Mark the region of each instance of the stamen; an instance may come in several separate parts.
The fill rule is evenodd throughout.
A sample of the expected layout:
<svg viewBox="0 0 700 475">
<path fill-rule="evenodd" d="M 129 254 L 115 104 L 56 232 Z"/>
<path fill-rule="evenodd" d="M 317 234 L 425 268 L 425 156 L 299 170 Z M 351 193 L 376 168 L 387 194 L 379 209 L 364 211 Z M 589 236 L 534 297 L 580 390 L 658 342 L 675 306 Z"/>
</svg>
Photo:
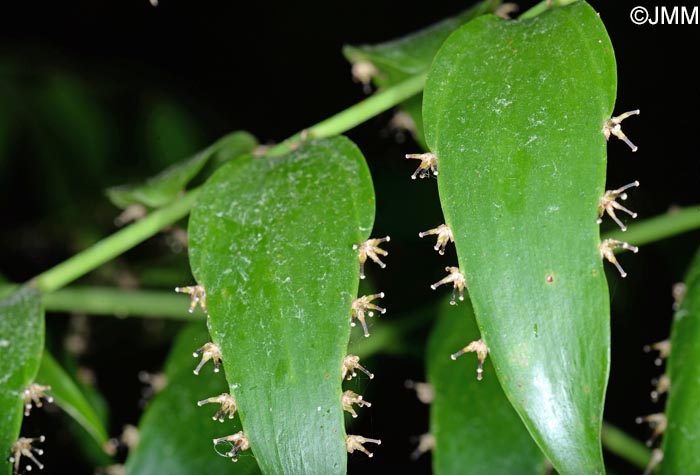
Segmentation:
<svg viewBox="0 0 700 475">
<path fill-rule="evenodd" d="M 369 443 L 374 443 L 381 446 L 381 440 L 375 439 L 366 438 L 358 435 L 348 435 L 346 441 L 347 452 L 353 454 L 356 449 L 364 453 L 369 457 L 373 457 L 373 453 L 369 452 L 362 444 Z"/>
<path fill-rule="evenodd" d="M 369 379 L 373 379 L 374 375 L 368 371 L 363 367 L 359 363 L 360 359 L 359 356 L 348 354 L 343 360 L 342 375 L 342 379 L 351 380 L 352 378 L 357 376 L 356 372 L 353 370 L 357 369 L 361 371 L 367 375 Z"/>
<path fill-rule="evenodd" d="M 637 213 L 631 211 L 617 202 L 616 200 L 619 195 L 621 200 L 627 200 L 627 195 L 625 191 L 630 188 L 639 186 L 639 181 L 635 181 L 620 188 L 615 190 L 608 190 L 601 199 L 599 204 L 598 211 L 599 216 L 597 222 L 598 224 L 602 223 L 602 217 L 605 212 L 618 224 L 622 231 L 626 231 L 626 227 L 617 217 L 614 210 L 619 210 L 628 214 L 633 218 L 637 218 Z"/>
<path fill-rule="evenodd" d="M 488 355 L 489 350 L 484 341 L 480 339 L 475 341 L 470 342 L 468 345 L 457 352 L 451 355 L 451 359 L 455 360 L 462 355 L 468 352 L 476 352 L 478 360 L 477 375 L 477 380 L 483 380 L 483 365 L 485 360 Z"/>
<path fill-rule="evenodd" d="M 208 398 L 197 402 L 198 407 L 209 403 L 220 404 L 220 407 L 212 418 L 215 422 L 217 420 L 222 423 L 223 423 L 227 414 L 229 419 L 233 419 L 237 409 L 237 406 L 235 401 L 231 394 L 227 393 L 223 393 L 218 396 Z"/>
<path fill-rule="evenodd" d="M 449 227 L 445 224 L 441 224 L 441 225 L 433 229 L 428 230 L 424 232 L 419 233 L 419 237 L 422 238 L 428 235 L 437 235 L 437 242 L 434 248 L 440 255 L 444 255 L 446 245 L 449 243 L 454 243 L 454 238 L 452 232 Z"/>
<path fill-rule="evenodd" d="M 189 313 L 193 313 L 198 303 L 206 315 L 207 311 L 207 307 L 206 292 L 204 286 L 200 285 L 195 286 L 181 287 L 176 287 L 175 291 L 179 293 L 183 293 L 191 295 L 191 300 L 189 308 Z"/>
<path fill-rule="evenodd" d="M 667 416 L 663 413 L 656 413 L 641 417 L 637 417 L 634 421 L 638 424 L 645 422 L 649 424 L 649 425 L 653 430 L 652 436 L 650 438 L 646 443 L 647 447 L 651 447 L 654 441 L 660 436 L 664 433 L 667 427 Z"/>
<path fill-rule="evenodd" d="M 421 163 L 412 175 L 411 178 L 415 180 L 418 175 L 421 179 L 429 177 L 431 175 L 438 176 L 438 160 L 436 155 L 432 153 L 421 153 L 419 154 L 406 154 L 405 159 L 416 159 L 421 160 Z"/>
<path fill-rule="evenodd" d="M 51 390 L 51 386 L 45 386 L 33 383 L 26 387 L 23 394 L 24 409 L 24 415 L 29 417 L 33 405 L 39 408 L 43 407 L 42 398 L 43 398 L 49 403 L 53 403 L 54 400 L 52 396 L 45 393 Z"/>
<path fill-rule="evenodd" d="M 365 279 L 364 266 L 368 257 L 382 268 L 387 266 L 379 259 L 378 255 L 387 256 L 388 252 L 380 248 L 379 244 L 390 241 L 390 236 L 385 236 L 387 237 L 376 239 L 370 239 L 361 243 L 353 245 L 353 249 L 358 251 L 358 255 L 360 264 L 360 279 Z"/>
<path fill-rule="evenodd" d="M 426 453 L 433 450 L 435 446 L 436 442 L 434 435 L 430 433 L 426 433 L 419 436 L 418 440 L 418 444 L 415 450 L 410 455 L 411 460 L 416 460 Z"/>
<path fill-rule="evenodd" d="M 663 360 L 668 358 L 670 354 L 671 350 L 671 343 L 670 338 L 662 341 L 657 342 L 650 345 L 645 345 L 643 349 L 645 352 L 658 351 L 659 355 L 655 360 L 655 366 L 661 366 Z"/>
<path fill-rule="evenodd" d="M 219 372 L 219 368 L 221 363 L 222 356 L 221 351 L 219 346 L 213 343 L 209 342 L 204 345 L 193 353 L 193 357 L 197 357 L 202 356 L 201 360 L 193 372 L 197 376 L 205 363 L 211 359 L 214 365 L 214 371 L 215 373 Z"/>
<path fill-rule="evenodd" d="M 243 432 L 244 431 L 240 431 L 235 434 L 215 439 L 213 441 L 216 451 L 216 445 L 226 442 L 233 444 L 231 450 L 222 455 L 227 457 L 231 457 L 232 462 L 237 462 L 239 452 L 244 451 L 250 448 L 250 444 L 247 437 Z"/>
<path fill-rule="evenodd" d="M 453 283 L 453 287 L 452 298 L 450 302 L 451 306 L 456 304 L 456 291 L 459 290 L 459 300 L 464 301 L 464 290 L 466 286 L 466 280 L 464 276 L 460 271 L 458 267 L 453 267 L 449 266 L 444 269 L 449 273 L 448 276 L 430 286 L 434 290 L 441 285 L 449 283 Z"/>
<path fill-rule="evenodd" d="M 354 409 L 351 405 L 356 404 L 360 407 L 366 406 L 371 408 L 371 403 L 364 400 L 362 396 L 350 390 L 346 390 L 342 395 L 341 400 L 342 406 L 345 411 L 350 413 L 354 419 L 358 417 L 358 416 Z"/>
<path fill-rule="evenodd" d="M 42 435 L 35 438 L 29 438 L 21 437 L 11 446 L 11 455 L 8 460 L 14 467 L 14 474 L 16 475 L 20 473 L 20 466 L 21 458 L 24 457 L 28 459 L 36 465 L 41 470 L 43 470 L 44 465 L 40 463 L 34 454 L 43 455 L 43 450 L 38 448 L 34 447 L 34 443 L 43 443 L 46 438 Z M 24 467 L 26 471 L 32 471 L 32 466 L 28 464 Z"/>
<path fill-rule="evenodd" d="M 633 253 L 637 253 L 639 249 L 635 246 L 632 246 L 625 242 L 612 239 L 605 239 L 600 246 L 600 255 L 611 263 L 614 264 L 623 279 L 627 275 L 617 260 L 614 254 L 614 249 L 621 248 L 632 251 Z"/>
<path fill-rule="evenodd" d="M 626 112 L 616 117 L 609 119 L 604 123 L 603 132 L 607 141 L 611 134 L 623 141 L 630 147 L 633 152 L 637 151 L 638 147 L 632 143 L 622 131 L 621 122 L 632 115 L 639 115 L 641 110 L 637 109 L 632 111 Z"/>
<path fill-rule="evenodd" d="M 435 394 L 434 388 L 431 383 L 423 382 L 418 382 L 411 380 L 406 380 L 404 384 L 406 388 L 414 390 L 419 401 L 425 404 L 430 404 L 434 400 Z"/>
<path fill-rule="evenodd" d="M 379 298 L 384 298 L 385 294 L 382 292 L 379 293 L 361 297 L 354 300 L 351 307 L 352 311 L 351 320 L 351 326 L 355 327 L 355 319 L 359 320 L 362 325 L 365 337 L 369 337 L 369 333 L 365 317 L 365 312 L 370 317 L 374 315 L 373 309 L 383 314 L 386 313 L 386 309 L 380 307 L 370 302 L 373 300 Z"/>
</svg>

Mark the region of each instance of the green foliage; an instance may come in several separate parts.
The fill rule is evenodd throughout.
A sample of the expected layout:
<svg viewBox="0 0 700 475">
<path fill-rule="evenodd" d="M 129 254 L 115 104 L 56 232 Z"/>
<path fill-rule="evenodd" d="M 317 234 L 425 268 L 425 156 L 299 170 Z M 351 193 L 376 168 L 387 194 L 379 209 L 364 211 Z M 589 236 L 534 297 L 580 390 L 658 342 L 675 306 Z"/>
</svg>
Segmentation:
<svg viewBox="0 0 700 475">
<path fill-rule="evenodd" d="M 122 209 L 136 204 L 150 209 L 148 215 L 39 275 L 24 289 L 0 276 L 0 351 L 0 448 L 7 456 L 22 427 L 23 392 L 28 383 L 51 385 L 55 402 L 72 418 L 56 430 L 71 433 L 93 467 L 122 462 L 124 453 L 104 454 L 108 424 L 135 410 L 138 389 L 119 378 L 153 366 L 151 359 L 175 339 L 165 366 L 167 385 L 150 400 L 139 422 L 140 442 L 125 459 L 126 474 L 346 474 L 348 463 L 346 432 L 385 439 L 374 461 L 356 453 L 350 465 L 379 462 L 411 437 L 387 414 L 398 413 L 415 435 L 421 430 L 395 380 L 405 375 L 387 374 L 378 355 L 389 355 L 409 368 L 424 360 L 435 398 L 430 408 L 430 429 L 434 437 L 433 474 L 543 474 L 551 463 L 560 475 L 604 473 L 601 444 L 639 467 L 650 459 L 650 449 L 602 420 L 610 353 L 608 289 L 600 254 L 599 201 L 605 190 L 606 152 L 603 124 L 611 115 L 617 90 L 614 51 L 601 20 L 587 3 L 562 0 L 544 1 L 514 21 L 494 17 L 501 0 L 485 0 L 460 14 L 402 38 L 371 46 L 346 47 L 343 52 L 350 63 L 368 63 L 377 93 L 267 149 L 247 132 L 232 132 L 179 164 L 172 162 L 199 148 L 203 122 L 160 91 L 135 118 L 130 103 L 124 108 L 143 154 L 115 146 L 113 119 L 96 99 L 104 93 L 76 75 L 52 71 L 31 81 L 7 79 L 14 66 L 0 63 L 0 164 L 18 166 L 13 152 L 31 148 L 41 159 L 40 179 L 48 211 L 72 216 L 69 240 L 61 233 L 57 256 L 96 241 L 97 226 L 112 226 L 112 207 L 104 220 L 83 220 L 75 198 L 91 186 L 131 180 L 124 158 L 166 170 L 140 183 L 109 188 L 108 199 Z M 698 379 L 700 267 L 697 255 L 687 275 L 688 292 L 672 324 L 673 351 L 668 365 L 671 381 L 662 473 L 700 472 L 696 459 Z M 429 183 L 415 183 L 391 167 L 407 165 L 401 156 L 373 161 L 378 197 L 362 153 L 342 133 L 398 105 L 413 117 L 417 142 L 437 155 L 439 199 Z M 358 252 L 352 247 L 368 238 L 374 224 L 375 200 L 382 204 L 376 227 L 392 234 L 390 268 L 364 281 L 360 295 L 373 292 L 373 277 L 387 293 L 388 318 L 371 319 L 371 339 L 351 328 L 353 299 L 358 296 Z M 81 386 L 44 348 L 43 311 L 158 319 L 131 326 L 98 320 L 79 331 L 57 319 L 48 327 L 52 349 L 65 336 L 90 337 L 86 352 L 72 356 L 82 371 L 98 353 L 113 366 L 97 376 L 98 386 Z M 421 218 L 438 225 L 441 210 L 454 235 L 456 258 L 467 282 L 454 285 L 470 295 L 455 306 L 441 303 L 444 286 L 425 301 L 413 289 L 429 290 L 426 274 L 455 263 L 454 246 L 424 262 L 414 253 Z M 602 236 L 641 245 L 700 227 L 700 207 L 694 206 Z M 187 298 L 171 289 L 192 284 L 184 251 L 185 233 L 175 225 L 190 212 L 188 257 L 203 311 L 188 312 Z M 349 387 L 364 393 L 375 406 L 358 410 L 357 425 L 347 426 L 340 395 Z M 12 232 L 5 241 L 13 261 L 54 249 Z M 192 352 L 207 343 L 221 354 L 225 374 L 217 374 L 209 361 L 197 376 Z M 491 349 L 479 381 L 474 354 L 452 361 L 449 356 L 479 338 Z M 350 352 L 375 373 L 343 385 L 344 358 Z M 228 444 L 212 441 L 243 431 L 251 446 L 232 464 Z M 238 416 L 211 421 L 219 406 L 207 399 L 234 397 Z M 61 288 L 118 256 L 120 261 L 71 288 Z M 35 437 L 43 418 L 31 416 L 21 435 Z M 55 159 L 65 155 L 82 176 Z M 132 409 L 107 411 L 106 400 Z M 145 252 L 126 252 L 148 239 Z M 106 338 L 116 345 L 107 351 L 97 344 Z M 616 286 L 618 304 L 628 288 Z M 186 326 L 161 319 L 193 321 Z M 434 322 L 426 350 L 427 325 Z M 89 211 L 103 214 L 92 202 Z"/>
<path fill-rule="evenodd" d="M 223 137 L 213 144 L 185 161 L 170 166 L 157 175 L 149 179 L 145 183 L 136 185 L 123 185 L 107 189 L 107 195 L 114 205 L 124 209 L 133 204 L 139 204 L 149 207 L 161 207 L 175 200 L 188 184 L 205 166 L 213 157 L 216 162 L 221 162 L 251 153 L 257 145 L 257 140 L 247 132 L 237 131 Z"/>
<path fill-rule="evenodd" d="M 667 427 L 663 440 L 662 449 L 665 456 L 661 466 L 660 474 L 696 473 L 700 471 L 700 461 L 697 456 L 700 446 L 698 442 L 697 431 L 700 426 L 700 408 L 697 401 L 700 396 L 700 365 L 696 364 L 700 359 L 700 251 L 692 259 L 685 280 L 685 294 L 674 316 L 671 332 L 671 352 L 668 360 L 666 373 L 670 380 L 671 385 L 666 406 Z"/>
<path fill-rule="evenodd" d="M 475 475 L 487 473 L 491 475 L 539 475 L 544 474 L 546 459 L 529 434 L 503 392 L 488 359 L 484 365 L 484 377 L 480 382 L 476 376 L 476 361 L 465 356 L 454 362 L 448 357 L 468 342 L 480 338 L 470 303 L 466 301 L 457 306 L 449 305 L 446 301 L 442 306 L 429 339 L 427 351 L 427 370 L 428 380 L 434 388 L 435 398 L 431 405 L 431 432 L 435 438 L 435 448 L 433 452 L 433 467 L 435 475 Z"/>
<path fill-rule="evenodd" d="M 232 421 L 227 418 L 224 424 L 211 419 L 218 408 L 215 403 L 198 407 L 197 402 L 227 391 L 227 384 L 222 374 L 210 374 L 207 370 L 198 376 L 192 373 L 196 363 L 191 352 L 209 338 L 204 322 L 196 322 L 187 326 L 181 331 L 174 344 L 165 367 L 166 387 L 150 401 L 139 423 L 140 441 L 135 450 L 128 457 L 125 468 L 128 475 L 167 474 L 171 475 L 212 474 L 231 474 L 242 475 L 259 473 L 254 458 L 249 454 L 242 454 L 235 465 L 228 458 L 216 456 L 212 440 L 241 430 L 238 418 Z"/>
<path fill-rule="evenodd" d="M 202 147 L 202 135 L 198 125 L 192 116 L 187 113 L 178 102 L 171 99 L 157 98 L 148 109 L 145 119 L 143 134 L 150 163 L 156 164 L 157 168 L 165 168 L 172 165 L 174 158 L 193 155 Z"/>
<path fill-rule="evenodd" d="M 48 351 L 44 351 L 36 378 L 37 383 L 51 387 L 49 394 L 53 397 L 55 404 L 59 406 L 85 430 L 99 447 L 104 447 L 108 441 L 107 430 L 102 420 L 70 375 L 64 370 Z"/>
<path fill-rule="evenodd" d="M 0 302 L 0 350 L 4 356 L 0 360 L 0 412 L 0 454 L 10 454 L 10 449 L 19 436 L 24 410 L 23 398 L 25 388 L 32 382 L 38 370 L 44 343 L 44 316 L 39 293 L 35 288 L 23 287 Z M 3 471 L 9 474 L 12 470 L 11 465 L 7 464 Z M 29 437 L 39 434 L 24 434 Z"/>
<path fill-rule="evenodd" d="M 372 75 L 372 79 L 378 87 L 383 88 L 397 84 L 412 76 L 420 75 L 428 70 L 435 55 L 446 38 L 461 25 L 481 15 L 494 12 L 502 2 L 498 0 L 485 0 L 454 17 L 446 19 L 417 32 L 389 41 L 375 45 L 351 46 L 344 46 L 343 53 L 347 60 L 354 64 L 365 62 L 371 64 L 377 71 Z M 415 125 L 415 138 L 425 147 L 421 109 L 421 96 L 417 95 L 403 102 L 400 107 L 409 114 Z"/>
<path fill-rule="evenodd" d="M 454 236 L 460 267 L 466 279 L 481 332 L 506 395 L 557 470 L 563 474 L 604 473 L 600 444 L 600 431 L 609 364 L 609 296 L 599 250 L 597 208 L 605 186 L 606 142 L 601 128 L 612 112 L 616 87 L 615 61 L 609 38 L 596 12 L 584 2 L 550 11 L 532 19 L 512 22 L 493 17 L 480 17 L 460 28 L 445 42 L 434 61 L 426 84 L 423 110 L 427 142 L 439 161 L 439 192 L 445 219 Z"/>
<path fill-rule="evenodd" d="M 195 280 L 206 288 L 212 341 L 220 346 L 230 391 L 237 401 L 245 432 L 263 473 L 345 473 L 346 463 L 343 411 L 341 405 L 341 368 L 349 337 L 351 304 L 357 293 L 359 278 L 358 256 L 352 245 L 367 239 L 374 219 L 374 196 L 371 178 L 363 157 L 355 145 L 343 137 L 310 142 L 284 157 L 263 159 L 244 158 L 227 164 L 214 174 L 201 191 L 189 222 L 190 260 Z"/>
</svg>

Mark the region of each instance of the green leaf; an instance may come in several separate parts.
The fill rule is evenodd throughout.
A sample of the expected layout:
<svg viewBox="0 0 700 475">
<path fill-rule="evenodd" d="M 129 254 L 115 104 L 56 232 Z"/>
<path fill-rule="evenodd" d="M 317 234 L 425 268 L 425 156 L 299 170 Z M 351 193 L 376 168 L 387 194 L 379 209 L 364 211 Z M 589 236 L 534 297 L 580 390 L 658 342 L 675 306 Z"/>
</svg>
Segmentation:
<svg viewBox="0 0 700 475">
<path fill-rule="evenodd" d="M 232 421 L 228 419 L 223 423 L 211 420 L 218 407 L 212 404 L 199 407 L 196 402 L 228 391 L 226 381 L 222 374 L 211 374 L 204 371 L 198 377 L 192 373 L 196 362 L 192 356 L 192 351 L 202 345 L 209 337 L 204 322 L 195 322 L 184 328 L 176 340 L 167 361 L 165 371 L 167 385 L 149 404 L 139 424 L 140 441 L 134 451 L 130 453 L 125 465 L 126 475 L 162 475 L 223 474 L 242 475 L 259 473 L 254 457 L 247 453 L 240 454 L 238 463 L 232 463 L 229 458 L 218 456 L 212 443 L 213 439 L 235 433 L 240 430 L 240 423 L 237 417 Z"/>
<path fill-rule="evenodd" d="M 597 209 L 605 184 L 606 142 L 601 128 L 612 112 L 616 89 L 616 69 L 612 46 L 601 20 L 588 4 L 581 2 L 523 21 L 505 21 L 492 16 L 480 17 L 460 28 L 446 41 L 434 61 L 424 92 L 424 119 L 428 144 L 439 160 L 439 194 L 446 222 L 453 232 L 460 268 L 466 278 L 482 337 L 489 347 L 494 366 L 506 394 L 542 449 L 562 475 L 604 473 L 600 442 L 603 405 L 609 369 L 609 296 L 600 255 Z"/>
<path fill-rule="evenodd" d="M 502 4 L 501 0 L 485 0 L 453 17 L 448 18 L 421 30 L 396 39 L 373 45 L 352 46 L 346 45 L 343 49 L 343 54 L 348 61 L 354 64 L 360 62 L 369 62 L 377 69 L 378 75 L 374 76 L 373 80 L 378 87 L 385 88 L 396 84 L 411 76 L 417 75 L 427 71 L 435 55 L 442 44 L 453 31 L 463 24 L 483 14 L 494 12 Z M 401 106 L 411 117 L 416 127 L 415 132 L 415 137 L 425 149 L 421 110 L 421 96 L 419 95 L 404 102 Z"/>
<path fill-rule="evenodd" d="M 35 288 L 23 287 L 0 303 L 0 350 L 4 356 L 0 360 L 0 452 L 3 462 L 10 454 L 11 448 L 19 436 L 24 410 L 23 397 L 25 388 L 33 381 L 38 369 L 44 342 L 44 316 L 39 293 Z M 8 474 L 12 472 L 12 465 L 7 463 L 4 472 Z M 25 434 L 26 437 L 38 436 L 40 434 Z"/>
<path fill-rule="evenodd" d="M 485 0 L 455 16 L 443 20 L 426 28 L 399 38 L 374 45 L 350 46 L 344 46 L 343 53 L 347 60 L 353 63 L 364 61 L 371 62 L 381 73 L 375 79 L 380 87 L 384 87 L 401 81 L 410 76 L 416 75 L 427 71 L 435 55 L 442 44 L 452 32 L 465 23 L 483 14 L 494 12 L 501 4 L 501 0 Z"/>
<path fill-rule="evenodd" d="M 54 397 L 54 402 L 90 434 L 99 447 L 104 447 L 108 440 L 108 433 L 101 419 L 72 378 L 58 363 L 49 352 L 44 351 L 36 378 L 38 384 L 51 386 L 50 394 Z"/>
<path fill-rule="evenodd" d="M 244 131 L 237 131 L 223 137 L 213 144 L 185 161 L 172 165 L 157 175 L 149 179 L 145 183 L 136 185 L 124 185 L 108 188 L 106 192 L 109 199 L 114 205 L 123 209 L 133 204 L 140 204 L 153 208 L 163 206 L 175 200 L 188 184 L 213 157 L 217 161 L 223 161 L 250 153 L 257 145 L 256 138 Z"/>
<path fill-rule="evenodd" d="M 358 255 L 352 246 L 367 239 L 374 220 L 374 193 L 367 165 L 357 147 L 342 136 L 307 143 L 285 157 L 261 159 L 245 158 L 225 165 L 203 186 L 191 215 L 189 227 L 191 265 L 197 282 L 206 288 L 209 311 L 209 323 L 213 341 L 220 346 L 230 388 L 237 401 L 244 429 L 263 473 L 345 474 L 347 461 L 341 393 L 341 368 L 350 333 L 350 308 L 358 290 L 359 274 Z"/>
<path fill-rule="evenodd" d="M 433 466 L 435 475 L 484 475 L 541 475 L 545 472 L 546 460 L 504 394 L 496 377 L 489 359 L 484 363 L 484 380 L 478 381 L 476 375 L 476 356 L 468 353 L 456 361 L 451 360 L 450 355 L 480 337 L 469 301 L 465 301 L 458 306 L 442 305 L 438 321 L 434 325 L 428 344 L 427 355 L 428 382 L 432 384 L 435 392 L 435 398 L 430 407 L 431 432 L 437 441 L 433 452 Z"/>
<path fill-rule="evenodd" d="M 671 382 L 671 386 L 666 404 L 667 428 L 663 437 L 662 446 L 664 457 L 661 467 L 660 474 L 700 473 L 700 461 L 697 456 L 700 451 L 700 441 L 697 436 L 700 425 L 700 407 L 698 403 L 700 396 L 700 335 L 700 251 L 692 259 L 685 280 L 686 294 L 674 316 L 671 332 L 671 352 L 667 362 L 667 374 Z"/>
<path fill-rule="evenodd" d="M 32 111 L 34 130 L 36 141 L 47 141 L 47 136 L 51 137 L 51 145 L 55 146 L 48 152 L 47 160 L 60 163 L 58 170 L 63 180 L 72 185 L 81 184 L 84 189 L 89 184 L 99 185 L 106 178 L 111 148 L 111 134 L 115 127 L 109 114 L 98 101 L 89 84 L 73 74 L 59 72 L 48 75 L 34 91 L 37 111 Z M 78 174 L 66 173 L 66 169 L 80 170 L 80 182 L 77 178 Z M 61 153 L 62 161 L 57 160 L 57 153 Z"/>
<path fill-rule="evenodd" d="M 173 158 L 193 155 L 203 143 L 200 130 L 196 121 L 180 104 L 172 100 L 161 97 L 153 100 L 146 114 L 144 128 L 145 142 L 149 162 L 156 165 L 156 169 L 172 164 Z"/>
</svg>

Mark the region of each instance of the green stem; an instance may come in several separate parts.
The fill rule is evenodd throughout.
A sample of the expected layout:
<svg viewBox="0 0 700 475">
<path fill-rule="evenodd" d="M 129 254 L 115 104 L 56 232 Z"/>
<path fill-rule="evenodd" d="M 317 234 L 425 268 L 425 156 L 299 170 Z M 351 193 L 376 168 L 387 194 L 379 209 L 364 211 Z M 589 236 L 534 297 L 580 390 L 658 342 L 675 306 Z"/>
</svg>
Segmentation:
<svg viewBox="0 0 700 475">
<path fill-rule="evenodd" d="M 269 150 L 266 156 L 278 156 L 287 153 L 305 140 L 323 138 L 338 135 L 359 125 L 365 121 L 395 106 L 421 92 L 425 84 L 427 72 L 407 79 L 402 82 L 377 93 L 360 102 L 309 128 L 292 136 Z"/>
<path fill-rule="evenodd" d="M 677 210 L 669 211 L 669 212 L 634 224 L 625 232 L 618 230 L 606 233 L 601 237 L 605 239 L 609 238 L 628 242 L 636 246 L 647 244 L 681 234 L 696 229 L 700 228 L 700 206 L 692 206 Z"/>
<path fill-rule="evenodd" d="M 189 192 L 179 200 L 156 211 L 139 221 L 106 238 L 69 259 L 32 279 L 29 285 L 34 285 L 44 293 L 52 292 L 66 285 L 137 245 L 188 214 L 195 201 L 197 189 Z M 425 84 L 426 75 L 422 74 L 408 79 L 396 85 L 379 92 L 355 105 L 293 136 L 269 150 L 267 156 L 283 155 L 301 143 L 303 139 L 328 137 L 342 133 L 397 105 L 420 92 Z"/>
<path fill-rule="evenodd" d="M 89 314 L 127 316 L 159 316 L 165 318 L 190 318 L 183 310 L 186 297 L 167 292 L 147 291 L 125 291 L 112 288 L 89 287 L 85 288 L 66 289 L 51 296 L 46 295 L 43 300 L 47 310 L 62 312 L 81 311 Z M 189 193 L 185 198 L 147 217 L 140 222 L 130 226 L 34 279 L 39 288 L 45 292 L 50 292 L 59 288 L 112 257 L 138 243 L 138 237 L 144 236 L 145 230 L 139 231 L 139 226 L 146 226 L 152 236 L 164 225 L 163 220 L 169 216 L 173 221 L 186 214 L 190 207 L 186 200 L 192 200 L 194 191 Z M 646 244 L 671 237 L 700 227 L 700 206 L 693 206 L 648 219 L 637 223 L 624 233 L 617 231 L 604 234 L 603 238 L 625 239 L 636 245 Z M 371 341 L 375 342 L 387 337 L 386 346 L 393 337 L 390 331 L 384 336 L 380 331 Z M 0 287 L 0 295 L 7 291 L 11 286 Z M 150 219 L 160 221 L 161 225 L 155 223 L 148 224 Z M 373 348 L 366 348 L 362 353 L 371 352 Z M 179 208 L 178 213 L 173 214 L 173 207 Z M 95 253 L 100 253 L 98 262 L 96 261 Z M 163 215 L 167 210 L 171 210 L 164 218 Z M 118 247 L 129 246 L 122 250 Z"/>
<path fill-rule="evenodd" d="M 609 423 L 604 422 L 602 432 L 602 444 L 605 449 L 642 469 L 646 467 L 651 457 L 651 451 L 643 444 Z"/>
<path fill-rule="evenodd" d="M 70 287 L 42 296 L 42 302 L 47 312 L 79 312 L 91 315 L 114 316 L 122 318 L 135 316 L 140 317 L 151 317 L 181 320 L 192 320 L 203 315 L 201 310 L 197 309 L 191 314 L 187 311 L 190 297 L 173 292 L 146 290 L 126 290 L 110 287 Z"/>
<path fill-rule="evenodd" d="M 579 0 L 551 0 L 551 6 L 547 6 L 547 1 L 542 1 L 526 11 L 517 18 L 519 19 L 525 19 L 534 17 L 541 14 L 550 8 L 557 7 L 562 7 L 574 3 Z"/>
<path fill-rule="evenodd" d="M 156 234 L 165 227 L 186 216 L 191 208 L 196 198 L 197 190 L 192 190 L 178 200 L 154 212 L 137 222 L 117 232 L 32 279 L 28 284 L 35 286 L 44 293 L 52 292 L 66 285 L 121 254 Z"/>
</svg>

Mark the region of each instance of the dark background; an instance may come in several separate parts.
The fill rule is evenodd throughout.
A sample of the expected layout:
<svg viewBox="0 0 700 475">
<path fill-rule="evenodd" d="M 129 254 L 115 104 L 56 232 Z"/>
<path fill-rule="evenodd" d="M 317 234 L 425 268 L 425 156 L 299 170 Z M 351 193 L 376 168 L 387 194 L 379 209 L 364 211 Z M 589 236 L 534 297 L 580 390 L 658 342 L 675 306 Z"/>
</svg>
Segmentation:
<svg viewBox="0 0 700 475">
<path fill-rule="evenodd" d="M 406 34 L 462 10 L 473 2 L 442 1 L 414 8 L 395 2 L 357 0 L 352 2 L 234 2 L 162 0 L 156 9 L 145 0 L 100 2 L 79 0 L 68 2 L 5 2 L 0 9 L 0 201 L 2 209 L 0 274 L 9 281 L 22 282 L 115 230 L 112 221 L 117 212 L 103 196 L 103 188 L 146 177 L 233 130 L 245 128 L 264 142 L 276 142 L 339 111 L 365 97 L 340 52 L 344 44 L 375 43 Z M 615 188 L 636 179 L 642 183 L 625 204 L 645 219 L 673 208 L 700 203 L 696 115 L 700 101 L 695 68 L 700 25 L 633 25 L 628 16 L 632 7 L 654 3 L 635 1 L 590 1 L 600 13 L 615 46 L 619 75 L 617 113 L 640 107 L 642 114 L 624 122 L 624 131 L 640 148 L 635 154 L 614 138 L 609 145 L 608 188 Z M 650 431 L 634 424 L 634 417 L 662 410 L 649 400 L 650 379 L 660 372 L 641 346 L 666 337 L 672 313 L 671 285 L 680 280 L 700 237 L 697 232 L 643 247 L 638 255 L 620 258 L 629 275 L 624 281 L 611 272 L 613 363 L 605 417 L 644 441 Z M 408 179 L 416 165 L 401 158 L 418 147 L 409 138 L 400 143 L 388 129 L 389 112 L 348 133 L 368 157 L 377 190 L 376 235 L 392 234 L 391 276 L 374 274 L 387 293 L 386 306 L 397 315 L 437 298 L 423 283 L 439 280 L 442 271 L 415 233 L 433 226 L 438 202 L 434 183 L 416 183 Z M 91 343 L 78 362 L 95 370 L 99 387 L 112 407 L 111 430 L 116 436 L 124 423 L 138 423 L 141 386 L 135 376 L 140 369 L 158 370 L 176 328 L 173 324 L 102 319 L 91 322 Z M 395 466 L 407 473 L 429 473 L 429 459 L 411 463 L 412 437 L 428 430 L 427 411 L 403 386 L 405 378 L 424 380 L 421 357 L 424 334 L 406 342 L 405 354 L 374 359 L 373 371 L 386 375 L 380 389 L 365 396 L 384 411 L 372 410 L 358 421 L 355 433 L 382 437 L 385 442 L 371 461 L 353 455 L 350 470 L 376 473 Z M 153 239 L 83 281 L 89 283 L 129 285 L 133 277 L 144 286 L 169 288 L 189 279 L 184 253 L 173 257 L 163 236 Z M 93 473 L 69 437 L 60 437 L 46 454 L 47 473 Z M 58 346 L 67 328 L 67 318 L 49 317 L 49 345 Z M 616 473 L 639 472 L 611 456 Z M 161 266 L 170 270 L 166 278 L 156 278 L 145 270 Z M 58 425 L 56 416 L 48 415 L 46 424 Z"/>
</svg>

